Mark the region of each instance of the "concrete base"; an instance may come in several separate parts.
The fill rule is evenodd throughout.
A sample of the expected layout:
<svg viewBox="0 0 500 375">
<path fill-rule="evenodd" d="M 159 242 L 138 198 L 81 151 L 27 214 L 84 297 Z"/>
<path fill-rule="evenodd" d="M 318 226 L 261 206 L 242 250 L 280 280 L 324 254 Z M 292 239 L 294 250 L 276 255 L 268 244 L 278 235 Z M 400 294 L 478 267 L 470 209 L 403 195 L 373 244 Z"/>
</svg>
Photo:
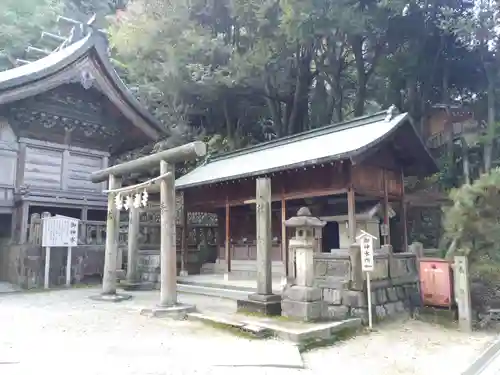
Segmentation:
<svg viewBox="0 0 500 375">
<path fill-rule="evenodd" d="M 92 300 L 96 301 L 113 302 L 119 302 L 131 299 L 132 297 L 131 295 L 114 293 L 115 294 L 101 294 L 88 297 Z"/>
<path fill-rule="evenodd" d="M 186 270 L 180 270 L 179 272 L 179 276 L 184 277 L 188 276 L 188 271 Z"/>
<path fill-rule="evenodd" d="M 156 317 L 161 318 L 166 317 L 174 319 L 185 319 L 188 313 L 194 312 L 196 310 L 195 306 L 191 305 L 177 304 L 177 305 L 166 307 L 159 306 L 151 308 L 147 308 L 141 309 L 140 314 L 152 317 Z"/>
<path fill-rule="evenodd" d="M 237 312 L 255 313 L 259 313 L 265 315 L 273 316 L 277 315 L 281 315 L 281 296 L 272 294 L 268 295 L 252 294 L 248 296 L 248 299 L 237 300 Z"/>
<path fill-rule="evenodd" d="M 148 282 L 140 282 L 132 283 L 125 281 L 120 282 L 120 287 L 126 291 L 150 291 L 155 289 L 155 287 L 154 283 Z"/>
</svg>

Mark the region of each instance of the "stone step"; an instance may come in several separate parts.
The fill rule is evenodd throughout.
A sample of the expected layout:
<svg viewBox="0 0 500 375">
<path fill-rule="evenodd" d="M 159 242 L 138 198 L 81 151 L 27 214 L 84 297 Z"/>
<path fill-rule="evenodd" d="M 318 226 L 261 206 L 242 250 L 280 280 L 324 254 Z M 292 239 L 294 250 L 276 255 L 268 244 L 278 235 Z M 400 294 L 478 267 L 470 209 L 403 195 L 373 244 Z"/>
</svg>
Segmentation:
<svg viewBox="0 0 500 375">
<path fill-rule="evenodd" d="M 202 281 L 193 279 L 189 279 L 188 277 L 184 279 L 178 279 L 177 283 L 179 284 L 197 286 L 208 288 L 223 289 L 240 291 L 250 293 L 254 293 L 257 291 L 256 287 L 240 286 L 233 285 L 206 281 Z"/>
<path fill-rule="evenodd" d="M 241 290 L 226 288 L 205 286 L 199 285 L 188 284 L 181 282 L 177 282 L 177 289 L 179 292 L 209 296 L 229 299 L 234 300 L 245 299 L 253 292 L 246 290 Z"/>
<path fill-rule="evenodd" d="M 247 299 L 248 295 L 257 292 L 257 288 L 244 285 L 232 285 L 228 283 L 223 283 L 211 282 L 208 280 L 204 280 L 190 279 L 189 276 L 184 278 L 178 278 L 177 285 L 180 292 L 210 296 L 235 300 L 242 299 Z M 281 289 L 272 290 L 274 294 L 281 294 Z"/>
<path fill-rule="evenodd" d="M 208 310 L 193 312 L 187 314 L 188 319 L 196 320 L 211 324 L 220 325 L 241 330 L 259 337 L 264 337 L 273 336 L 277 338 L 297 344 L 299 347 L 309 344 L 313 341 L 322 341 L 345 337 L 348 332 L 354 333 L 361 329 L 361 320 L 356 318 L 333 322 L 306 323 L 297 321 L 285 320 L 278 318 L 251 316 L 245 316 L 241 314 L 225 314 Z"/>
</svg>

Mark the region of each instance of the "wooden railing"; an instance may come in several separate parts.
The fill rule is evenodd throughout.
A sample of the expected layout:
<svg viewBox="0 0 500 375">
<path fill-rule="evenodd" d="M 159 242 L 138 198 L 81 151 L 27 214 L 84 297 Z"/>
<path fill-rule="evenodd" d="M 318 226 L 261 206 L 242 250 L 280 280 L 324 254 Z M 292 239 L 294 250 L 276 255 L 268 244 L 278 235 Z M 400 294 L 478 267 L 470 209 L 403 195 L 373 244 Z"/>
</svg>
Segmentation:
<svg viewBox="0 0 500 375">
<path fill-rule="evenodd" d="M 81 246 L 91 245 L 104 247 L 106 240 L 106 221 L 81 220 L 79 223 L 78 240 L 78 245 Z M 212 223 L 193 223 L 188 225 L 187 246 L 191 248 L 196 247 L 201 244 L 212 246 L 216 246 L 217 225 Z M 160 242 L 160 223 L 153 219 L 152 221 L 141 221 L 139 232 L 139 247 L 146 249 L 154 249 L 159 248 Z M 47 212 L 41 215 L 37 214 L 31 215 L 28 231 L 28 242 L 33 245 L 42 246 L 42 229 L 43 217 L 51 216 Z M 119 240 L 119 246 L 126 246 L 128 239 L 128 228 L 129 224 L 128 221 L 120 221 Z M 182 226 L 177 224 L 177 248 L 181 249 L 182 233 Z M 140 218 L 152 220 L 147 215 Z"/>
</svg>

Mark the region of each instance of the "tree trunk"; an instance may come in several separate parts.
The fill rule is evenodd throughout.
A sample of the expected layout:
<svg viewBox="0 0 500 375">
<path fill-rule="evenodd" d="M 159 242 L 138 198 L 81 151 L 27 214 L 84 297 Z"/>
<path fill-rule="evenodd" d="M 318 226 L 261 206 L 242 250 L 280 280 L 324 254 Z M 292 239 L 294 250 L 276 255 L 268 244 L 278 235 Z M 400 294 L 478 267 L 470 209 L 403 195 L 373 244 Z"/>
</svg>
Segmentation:
<svg viewBox="0 0 500 375">
<path fill-rule="evenodd" d="M 355 99 L 354 108 L 354 114 L 356 117 L 364 115 L 364 110 L 366 98 L 367 86 L 367 77 L 365 67 L 365 63 L 363 55 L 363 42 L 361 36 L 356 36 L 351 38 L 351 44 L 354 56 L 355 62 L 357 81 L 356 95 Z"/>
<path fill-rule="evenodd" d="M 265 89 L 266 96 L 265 98 L 270 111 L 273 122 L 274 127 L 277 137 L 281 137 L 285 135 L 286 131 L 284 128 L 280 108 L 281 104 L 276 98 L 275 94 L 274 89 L 269 81 L 268 76 L 266 79 L 264 90 Z"/>
<path fill-rule="evenodd" d="M 464 183 L 469 185 L 470 181 L 470 168 L 469 153 L 468 146 L 464 139 L 462 139 L 462 153 L 463 167 Z"/>
<path fill-rule="evenodd" d="M 494 83 L 493 74 L 487 72 L 488 78 L 488 89 L 487 93 L 488 111 L 488 122 L 487 137 L 486 142 L 484 146 L 484 163 L 485 173 L 489 172 L 492 166 L 493 148 L 493 144 L 495 129 L 495 88 Z"/>
<path fill-rule="evenodd" d="M 234 137 L 233 126 L 229 112 L 227 99 L 224 99 L 223 104 L 223 109 L 226 126 L 226 134 L 228 142 L 229 147 L 232 151 L 235 147 L 235 141 Z"/>
</svg>

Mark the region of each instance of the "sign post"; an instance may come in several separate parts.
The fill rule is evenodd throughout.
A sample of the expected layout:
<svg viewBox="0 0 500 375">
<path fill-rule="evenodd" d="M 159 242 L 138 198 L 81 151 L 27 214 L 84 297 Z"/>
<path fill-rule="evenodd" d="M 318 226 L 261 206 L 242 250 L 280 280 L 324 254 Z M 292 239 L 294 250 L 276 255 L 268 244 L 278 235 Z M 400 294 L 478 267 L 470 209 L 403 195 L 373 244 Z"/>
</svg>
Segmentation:
<svg viewBox="0 0 500 375">
<path fill-rule="evenodd" d="M 361 229 L 361 234 L 357 238 L 358 241 L 360 241 L 362 271 L 366 273 L 367 296 L 369 328 L 372 329 L 373 323 L 372 312 L 371 289 L 371 285 L 370 274 L 374 269 L 374 258 L 373 241 L 376 237 L 362 230 Z"/>
<path fill-rule="evenodd" d="M 72 247 L 77 246 L 78 236 L 78 227 L 79 219 L 58 215 L 43 219 L 42 246 L 46 248 L 45 259 L 44 289 L 49 289 L 49 285 L 51 249 L 53 247 L 67 247 L 68 249 L 66 268 L 66 286 L 70 286 L 71 284 Z"/>
</svg>

